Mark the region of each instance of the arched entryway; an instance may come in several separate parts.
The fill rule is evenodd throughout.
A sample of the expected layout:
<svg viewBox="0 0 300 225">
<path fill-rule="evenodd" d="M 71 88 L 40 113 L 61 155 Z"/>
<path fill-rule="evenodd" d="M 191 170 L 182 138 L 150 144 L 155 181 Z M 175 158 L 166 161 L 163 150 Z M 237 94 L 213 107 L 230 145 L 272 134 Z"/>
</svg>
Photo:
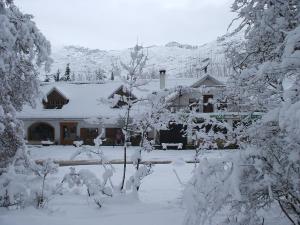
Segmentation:
<svg viewBox="0 0 300 225">
<path fill-rule="evenodd" d="M 42 122 L 38 122 L 40 123 L 35 123 L 31 125 L 28 129 L 28 141 L 40 141 L 47 140 L 54 141 L 55 133 L 55 129 L 50 124 Z"/>
</svg>

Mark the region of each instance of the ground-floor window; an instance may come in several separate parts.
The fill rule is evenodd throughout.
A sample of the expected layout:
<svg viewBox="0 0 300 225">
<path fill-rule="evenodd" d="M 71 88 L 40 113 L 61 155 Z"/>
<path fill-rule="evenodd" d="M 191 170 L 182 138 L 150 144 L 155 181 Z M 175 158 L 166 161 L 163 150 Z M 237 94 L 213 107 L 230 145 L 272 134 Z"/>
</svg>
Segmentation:
<svg viewBox="0 0 300 225">
<path fill-rule="evenodd" d="M 104 142 L 108 145 L 123 145 L 125 140 L 125 138 L 121 128 L 106 128 L 105 131 L 106 137 L 106 141 Z"/>
<path fill-rule="evenodd" d="M 104 144 L 107 145 L 123 145 L 125 141 L 125 137 L 123 133 L 121 128 L 106 128 L 105 131 L 106 135 Z M 141 135 L 139 134 L 130 133 L 129 136 L 130 136 L 130 140 L 126 140 L 129 141 L 127 142 L 134 146 L 138 146 L 140 143 L 141 139 Z"/>
<path fill-rule="evenodd" d="M 28 140 L 31 141 L 42 141 L 47 140 L 54 141 L 55 132 L 54 127 L 46 123 L 40 122 L 39 123 L 35 123 L 31 125 L 28 129 Z"/>
<path fill-rule="evenodd" d="M 85 145 L 94 145 L 94 139 L 98 136 L 99 130 L 98 132 L 98 128 L 81 128 L 80 131 L 80 137 L 83 141 Z"/>
</svg>

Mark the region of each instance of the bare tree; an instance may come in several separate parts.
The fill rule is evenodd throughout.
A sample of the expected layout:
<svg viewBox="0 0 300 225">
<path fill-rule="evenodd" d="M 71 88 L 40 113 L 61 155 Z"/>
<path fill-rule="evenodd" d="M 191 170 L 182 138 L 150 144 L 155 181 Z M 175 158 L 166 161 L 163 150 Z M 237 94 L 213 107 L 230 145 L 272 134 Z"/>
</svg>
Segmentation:
<svg viewBox="0 0 300 225">
<path fill-rule="evenodd" d="M 125 123 L 123 128 L 123 132 L 125 136 L 124 149 L 124 157 L 123 172 L 120 190 L 123 190 L 125 182 L 126 176 L 127 154 L 127 143 L 130 138 L 130 120 L 131 112 L 133 105 L 140 100 L 133 97 L 133 93 L 134 89 L 140 88 L 141 86 L 145 85 L 145 82 L 141 82 L 139 78 L 142 74 L 146 64 L 147 60 L 147 55 L 144 54 L 142 46 L 135 45 L 130 55 L 130 61 L 128 64 L 121 62 L 122 67 L 126 72 L 126 79 L 123 77 L 124 87 L 129 95 L 124 98 L 126 104 L 124 105 L 126 112 L 125 119 Z"/>
</svg>

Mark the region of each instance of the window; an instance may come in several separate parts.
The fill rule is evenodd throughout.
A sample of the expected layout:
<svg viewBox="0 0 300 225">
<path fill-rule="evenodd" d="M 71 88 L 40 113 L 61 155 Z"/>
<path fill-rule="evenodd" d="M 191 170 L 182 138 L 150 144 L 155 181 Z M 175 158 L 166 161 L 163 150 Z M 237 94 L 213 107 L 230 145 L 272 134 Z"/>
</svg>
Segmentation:
<svg viewBox="0 0 300 225">
<path fill-rule="evenodd" d="M 198 100 L 195 98 L 190 98 L 189 101 L 189 106 L 190 110 L 197 110 L 195 111 L 199 112 L 199 100 Z"/>
<path fill-rule="evenodd" d="M 98 128 L 81 128 L 80 131 L 80 136 L 81 138 L 84 142 L 84 144 L 89 145 L 94 145 L 94 140 L 98 135 L 99 131 L 98 133 Z"/>
<path fill-rule="evenodd" d="M 54 128 L 50 125 L 46 123 L 33 123 L 28 129 L 28 140 L 31 141 L 46 141 L 48 140 L 53 141 L 54 139 Z"/>
</svg>

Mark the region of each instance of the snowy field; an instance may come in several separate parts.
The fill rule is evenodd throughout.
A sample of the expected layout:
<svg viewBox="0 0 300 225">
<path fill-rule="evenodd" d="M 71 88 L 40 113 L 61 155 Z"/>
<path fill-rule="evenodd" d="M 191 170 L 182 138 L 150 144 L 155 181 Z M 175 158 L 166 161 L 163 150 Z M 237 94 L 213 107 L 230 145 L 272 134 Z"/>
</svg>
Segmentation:
<svg viewBox="0 0 300 225">
<path fill-rule="evenodd" d="M 182 224 L 185 213 L 185 209 L 181 201 L 183 186 L 177 179 L 173 170 L 175 169 L 182 182 L 185 183 L 191 178 L 194 164 L 187 164 L 181 163 L 182 159 L 189 160 L 193 158 L 195 152 L 190 150 L 182 151 L 173 150 L 163 151 L 156 151 L 144 154 L 144 159 L 169 160 L 175 161 L 173 164 L 161 165 L 153 165 L 153 173 L 144 179 L 139 192 L 139 199 L 132 198 L 130 195 L 125 197 L 119 196 L 115 198 L 118 200 L 111 200 L 105 203 L 101 209 L 96 206 L 91 198 L 88 198 L 85 190 L 75 189 L 71 191 L 65 191 L 64 195 L 60 196 L 54 196 L 45 209 L 39 210 L 32 208 L 27 208 L 23 211 L 8 211 L 1 208 L 0 215 L 0 224 L 3 225 L 62 225 L 80 225 L 84 224 L 91 225 L 95 224 L 108 225 L 130 224 L 131 225 L 154 225 L 176 225 Z M 71 156 L 77 149 L 71 146 L 51 146 L 49 147 L 30 147 L 30 152 L 34 159 L 44 159 L 48 158 L 61 159 L 70 159 Z M 122 159 L 122 147 L 102 147 L 108 159 Z M 50 182 L 60 182 L 63 176 L 69 171 L 69 167 L 60 167 L 58 174 L 51 178 Z M 101 177 L 103 171 L 100 165 L 92 166 L 76 166 L 76 169 L 89 169 Z M 118 185 L 121 181 L 122 165 L 114 165 L 116 172 L 113 178 L 114 185 Z M 222 154 L 231 154 L 225 151 L 210 151 L 203 153 L 203 157 L 222 157 Z M 128 169 L 127 178 L 134 173 L 134 169 L 132 165 L 128 165 Z M 129 158 L 135 148 L 129 148 L 128 152 Z"/>
<path fill-rule="evenodd" d="M 33 207 L 22 210 L 12 210 L 0 209 L 0 225 L 84 225 L 122 225 L 182 225 L 186 211 L 185 207 L 182 202 L 182 193 L 184 188 L 184 184 L 188 182 L 191 177 L 195 165 L 193 163 L 187 164 L 182 161 L 193 159 L 194 155 L 194 151 L 190 150 L 179 151 L 175 150 L 168 150 L 166 151 L 156 150 L 149 153 L 144 153 L 143 159 L 170 160 L 175 163 L 170 164 L 154 165 L 152 174 L 143 179 L 138 198 L 134 197 L 130 194 L 116 196 L 106 200 L 101 208 L 97 207 L 92 198 L 87 197 L 86 189 L 82 188 L 76 188 L 70 189 L 66 186 L 62 195 L 53 196 L 46 208 L 39 210 Z M 30 152 L 34 159 L 43 159 L 50 158 L 64 160 L 70 159 L 77 149 L 71 146 L 64 146 L 36 147 L 30 146 Z M 232 154 L 238 154 L 237 150 L 232 151 L 216 150 L 214 151 L 204 151 L 199 156 L 213 159 L 226 157 Z M 122 159 L 123 152 L 121 147 L 103 147 L 106 157 L 112 160 Z M 68 172 L 70 167 L 60 167 L 58 174 L 53 175 L 47 182 L 59 183 Z M 84 169 L 88 169 L 93 172 L 98 176 L 102 175 L 103 171 L 102 167 L 98 165 L 90 165 L 88 166 L 76 166 L 76 170 Z M 113 165 L 115 173 L 112 179 L 115 186 L 120 184 L 122 172 L 122 165 Z M 134 173 L 134 169 L 132 165 L 128 165 L 127 178 Z M 135 148 L 131 147 L 128 151 L 128 158 L 132 154 Z M 183 184 L 180 183 L 173 171 L 175 170 Z M 282 224 L 273 219 L 270 224 Z M 276 218 L 282 218 L 282 215 L 277 214 Z M 274 211 L 270 213 L 275 217 Z"/>
<path fill-rule="evenodd" d="M 0 209 L 0 224 L 3 225 L 67 225 L 95 225 L 117 225 L 122 224 L 139 225 L 141 224 L 148 225 L 176 225 L 182 224 L 185 212 L 181 199 L 183 186 L 178 181 L 173 171 L 174 167 L 175 168 L 182 181 L 187 182 L 191 176 L 193 164 L 173 167 L 172 165 L 155 165 L 153 173 L 144 179 L 139 194 L 139 200 L 136 199 L 129 195 L 124 197 L 120 196 L 116 197 L 117 200 L 112 200 L 103 204 L 103 208 L 98 208 L 91 198 L 88 198 L 85 191 L 80 191 L 76 189 L 70 193 L 66 192 L 64 195 L 54 197 L 49 203 L 46 209 L 39 210 L 32 208 L 27 208 L 21 211 L 8 211 L 4 209 Z M 115 165 L 116 175 L 112 178 L 116 185 L 121 181 L 121 165 Z M 60 181 L 63 175 L 68 172 L 69 167 L 61 167 L 58 176 L 51 179 L 51 182 Z M 76 169 L 86 168 L 91 170 L 96 173 L 101 170 L 101 166 L 77 166 Z M 128 175 L 134 174 L 133 167 L 129 165 Z"/>
<path fill-rule="evenodd" d="M 72 146 L 27 146 L 33 159 L 38 160 L 46 159 L 50 158 L 56 160 L 70 160 L 79 148 Z M 186 160 L 193 160 L 195 155 L 195 150 L 155 150 L 149 153 L 143 151 L 142 156 L 143 160 L 157 160 L 161 161 L 166 160 L 170 160 L 172 161 L 180 159 Z M 105 156 L 109 160 L 123 160 L 123 146 L 117 146 L 114 147 L 110 146 L 102 146 L 101 148 Z M 231 153 L 236 150 L 209 150 L 202 153 L 210 157 L 222 157 L 223 154 Z M 129 147 L 127 155 L 129 161 L 131 156 L 138 147 Z M 99 159 L 95 156 L 91 158 L 89 155 L 83 155 L 76 156 L 76 159 Z M 89 148 L 93 148 L 92 146 L 88 146 Z"/>
<path fill-rule="evenodd" d="M 23 211 L 9 211 L 1 209 L 0 220 L 0 225 L 49 225 L 69 225 L 95 224 L 108 225 L 129 224 L 133 225 L 138 224 L 143 224 L 147 225 L 154 224 L 160 225 L 173 224 L 181 224 L 184 216 L 184 210 L 180 199 L 182 187 L 178 182 L 174 174 L 170 165 L 157 165 L 154 169 L 154 173 L 145 178 L 139 193 L 140 200 L 129 199 L 121 198 L 116 201 L 109 202 L 104 204 L 103 208 L 99 209 L 92 200 L 87 197 L 86 193 L 79 193 L 75 192 L 54 198 L 49 204 L 47 208 L 42 210 L 37 210 L 33 208 L 26 209 Z M 185 182 L 190 178 L 193 165 L 187 165 L 176 168 L 179 175 Z M 121 180 L 121 165 L 116 165 L 116 175 L 113 180 L 117 183 Z M 92 170 L 97 173 L 97 170 L 101 170 L 101 166 L 80 166 L 80 168 L 87 168 Z M 61 167 L 59 173 L 60 176 L 68 172 L 68 167 Z M 133 173 L 132 167 L 129 167 L 128 175 Z M 57 177 L 57 180 L 61 179 Z"/>
</svg>

